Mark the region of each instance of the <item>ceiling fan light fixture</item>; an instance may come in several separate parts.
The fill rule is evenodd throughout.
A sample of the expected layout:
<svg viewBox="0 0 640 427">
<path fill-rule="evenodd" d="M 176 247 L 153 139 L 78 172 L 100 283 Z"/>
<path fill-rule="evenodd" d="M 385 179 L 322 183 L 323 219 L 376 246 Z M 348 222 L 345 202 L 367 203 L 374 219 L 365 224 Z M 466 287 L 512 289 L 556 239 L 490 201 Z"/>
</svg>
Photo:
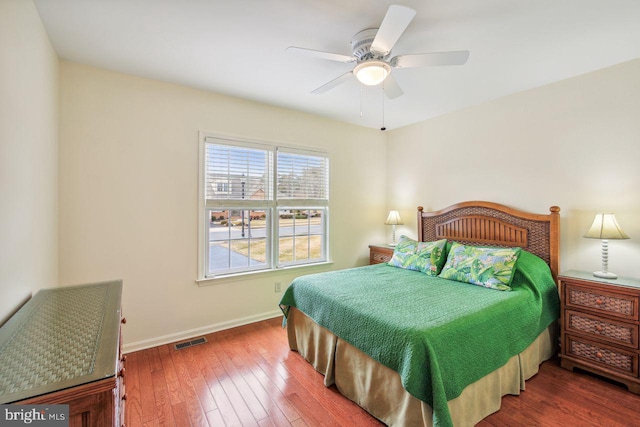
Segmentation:
<svg viewBox="0 0 640 427">
<path fill-rule="evenodd" d="M 384 81 L 389 74 L 391 70 L 390 66 L 386 62 L 375 60 L 359 63 L 354 69 L 353 73 L 360 82 L 366 85 L 373 86 L 377 85 Z"/>
</svg>

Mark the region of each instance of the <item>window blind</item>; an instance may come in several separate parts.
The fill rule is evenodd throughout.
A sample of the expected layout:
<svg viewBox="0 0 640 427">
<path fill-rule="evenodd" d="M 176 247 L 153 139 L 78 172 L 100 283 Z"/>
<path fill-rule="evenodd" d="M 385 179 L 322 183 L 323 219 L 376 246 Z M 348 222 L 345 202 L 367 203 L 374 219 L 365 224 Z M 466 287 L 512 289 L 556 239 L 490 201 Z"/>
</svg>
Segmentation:
<svg viewBox="0 0 640 427">
<path fill-rule="evenodd" d="M 272 182 L 273 168 L 273 155 L 271 150 L 238 145 L 225 144 L 207 141 L 205 145 L 205 197 L 208 205 L 213 204 L 217 201 L 231 202 L 244 200 L 261 201 L 268 201 L 273 200 Z"/>
<path fill-rule="evenodd" d="M 329 162 L 327 156 L 320 154 L 316 155 L 298 152 L 279 148 L 277 152 L 277 200 L 284 201 L 289 205 L 291 201 L 308 202 L 315 205 L 325 206 L 328 202 L 329 186 Z"/>
</svg>

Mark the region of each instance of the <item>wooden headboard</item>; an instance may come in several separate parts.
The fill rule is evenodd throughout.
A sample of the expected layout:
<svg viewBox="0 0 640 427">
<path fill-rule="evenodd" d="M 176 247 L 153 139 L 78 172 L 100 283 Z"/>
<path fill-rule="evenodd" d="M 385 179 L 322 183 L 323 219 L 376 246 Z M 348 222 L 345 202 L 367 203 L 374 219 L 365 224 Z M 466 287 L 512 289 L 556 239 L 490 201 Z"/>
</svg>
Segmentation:
<svg viewBox="0 0 640 427">
<path fill-rule="evenodd" d="M 550 214 L 534 214 L 507 207 L 496 203 L 479 201 L 469 201 L 455 204 L 439 211 L 425 212 L 422 206 L 418 207 L 418 237 L 420 241 L 432 241 L 444 238 L 464 244 L 480 246 L 484 245 L 510 247 L 520 247 L 540 257 L 548 263 L 554 278 L 557 279 L 559 264 L 559 216 L 560 208 L 556 206 L 550 207 Z"/>
</svg>

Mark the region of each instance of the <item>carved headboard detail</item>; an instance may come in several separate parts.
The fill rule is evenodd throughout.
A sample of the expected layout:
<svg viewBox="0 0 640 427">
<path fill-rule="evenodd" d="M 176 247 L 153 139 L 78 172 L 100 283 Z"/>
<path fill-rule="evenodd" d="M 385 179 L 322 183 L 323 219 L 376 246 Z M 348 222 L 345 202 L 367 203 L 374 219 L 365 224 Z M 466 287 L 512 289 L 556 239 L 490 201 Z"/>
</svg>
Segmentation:
<svg viewBox="0 0 640 427">
<path fill-rule="evenodd" d="M 422 241 L 431 241 L 445 238 L 454 241 L 465 244 L 478 246 L 483 245 L 513 247 L 520 247 L 540 257 L 548 263 L 554 277 L 557 277 L 559 265 L 559 216 L 560 208 L 556 206 L 550 207 L 550 214 L 534 214 L 507 207 L 496 203 L 477 201 L 459 203 L 438 211 L 430 212 L 425 212 L 422 207 L 418 207 L 418 238 Z"/>
<path fill-rule="evenodd" d="M 457 241 L 464 240 L 470 242 L 478 242 L 484 244 L 492 244 L 504 246 L 523 247 L 528 246 L 528 230 L 491 217 L 476 215 L 470 215 L 435 224 L 437 238 Z"/>
</svg>

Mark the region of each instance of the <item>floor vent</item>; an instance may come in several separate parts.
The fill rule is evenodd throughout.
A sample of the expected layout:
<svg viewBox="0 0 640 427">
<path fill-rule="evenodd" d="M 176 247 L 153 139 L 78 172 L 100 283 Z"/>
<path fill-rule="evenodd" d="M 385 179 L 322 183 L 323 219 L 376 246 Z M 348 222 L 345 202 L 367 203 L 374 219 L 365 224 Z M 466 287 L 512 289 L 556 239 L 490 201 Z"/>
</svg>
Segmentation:
<svg viewBox="0 0 640 427">
<path fill-rule="evenodd" d="M 200 337 L 187 341 L 175 344 L 174 343 L 175 350 L 179 350 L 197 345 L 206 343 L 207 341 L 208 340 L 204 337 Z"/>
</svg>

